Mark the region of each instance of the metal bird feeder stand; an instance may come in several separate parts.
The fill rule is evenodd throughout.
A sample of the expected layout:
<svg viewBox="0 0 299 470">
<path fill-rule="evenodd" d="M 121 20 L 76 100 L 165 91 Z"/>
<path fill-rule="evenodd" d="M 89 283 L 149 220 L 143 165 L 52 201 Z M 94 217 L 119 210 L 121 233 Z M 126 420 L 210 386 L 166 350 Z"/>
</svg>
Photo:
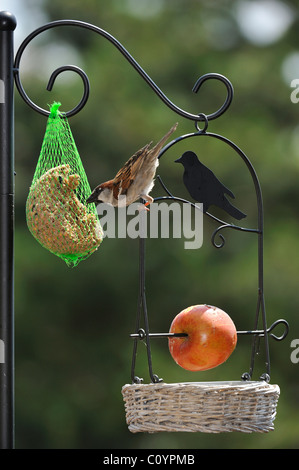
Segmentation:
<svg viewBox="0 0 299 470">
<path fill-rule="evenodd" d="M 258 292 L 256 313 L 252 331 L 238 331 L 239 335 L 253 335 L 250 370 L 243 374 L 240 381 L 233 382 L 189 383 L 167 384 L 153 372 L 150 342 L 153 337 L 170 337 L 170 333 L 150 333 L 145 292 L 145 239 L 140 237 L 140 289 L 135 333 L 131 335 L 133 339 L 133 351 L 131 377 L 132 383 L 124 386 L 122 392 L 125 403 L 127 422 L 131 432 L 181 431 L 224 432 L 231 431 L 256 432 L 266 432 L 272 429 L 279 395 L 279 386 L 270 384 L 269 338 L 283 340 L 289 330 L 286 320 L 278 320 L 267 328 L 263 283 L 263 207 L 260 185 L 254 169 L 248 158 L 235 144 L 224 137 L 208 132 L 209 121 L 219 117 L 228 109 L 233 97 L 233 87 L 227 78 L 214 72 L 198 78 L 193 90 L 196 94 L 206 80 L 218 80 L 226 87 L 226 99 L 220 109 L 210 115 L 189 113 L 172 103 L 121 44 L 109 33 L 94 25 L 76 20 L 64 20 L 50 22 L 32 32 L 21 44 L 13 61 L 13 32 L 16 27 L 16 19 L 11 13 L 1 11 L 0 16 L 0 128 L 1 134 L 0 157 L 0 176 L 1 180 L 0 201 L 0 256 L 1 276 L 0 293 L 1 311 L 0 350 L 5 352 L 0 358 L 1 382 L 0 402 L 1 426 L 1 448 L 13 448 L 14 442 L 14 254 L 13 246 L 14 242 L 14 99 L 13 88 L 14 82 L 22 98 L 32 109 L 45 116 L 49 116 L 50 111 L 41 108 L 31 101 L 24 90 L 19 73 L 22 55 L 28 44 L 37 36 L 45 31 L 58 27 L 78 27 L 97 33 L 112 43 L 158 96 L 166 106 L 181 117 L 195 123 L 195 132 L 181 136 L 162 148 L 159 158 L 176 143 L 191 138 L 210 138 L 219 140 L 228 145 L 239 155 L 247 167 L 253 180 L 257 199 L 258 221 L 256 228 L 251 229 L 224 222 L 206 211 L 206 215 L 219 224 L 212 236 L 212 244 L 217 248 L 223 248 L 225 240 L 221 232 L 225 229 L 250 232 L 257 237 L 258 249 Z M 73 71 L 82 78 L 84 89 L 82 99 L 76 107 L 63 114 L 70 118 L 83 108 L 89 96 L 89 81 L 84 71 L 72 64 L 57 68 L 52 74 L 46 89 L 51 90 L 57 76 L 64 71 Z M 151 383 L 143 384 L 143 380 L 135 375 L 136 352 L 140 340 L 146 341 L 149 372 Z M 252 381 L 257 345 L 260 338 L 264 339 L 266 357 L 265 372 L 258 381 Z M 175 200 L 195 204 L 177 197 L 170 192 L 160 177 L 158 177 L 165 195 L 154 200 Z M 279 337 L 271 333 L 277 324 L 284 324 L 284 333 Z M 257 329 L 261 317 L 262 329 Z M 144 329 L 140 327 L 143 318 Z M 216 236 L 221 241 L 217 245 Z"/>
</svg>

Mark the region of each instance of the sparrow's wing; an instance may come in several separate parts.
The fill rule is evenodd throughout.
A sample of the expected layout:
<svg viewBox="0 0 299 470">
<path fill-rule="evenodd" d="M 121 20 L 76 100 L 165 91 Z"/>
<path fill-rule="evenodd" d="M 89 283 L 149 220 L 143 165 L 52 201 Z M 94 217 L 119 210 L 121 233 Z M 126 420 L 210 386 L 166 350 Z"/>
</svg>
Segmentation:
<svg viewBox="0 0 299 470">
<path fill-rule="evenodd" d="M 153 160 L 158 157 L 159 154 L 164 145 L 170 136 L 176 129 L 178 125 L 178 123 L 176 123 L 160 140 L 150 151 L 150 158 Z"/>
<path fill-rule="evenodd" d="M 135 179 L 136 175 L 141 167 L 145 157 L 148 155 L 148 150 L 152 142 L 151 142 L 136 152 L 125 164 L 118 172 L 115 177 L 113 181 L 113 195 L 117 200 L 120 194 L 125 195 L 132 181 Z"/>
</svg>

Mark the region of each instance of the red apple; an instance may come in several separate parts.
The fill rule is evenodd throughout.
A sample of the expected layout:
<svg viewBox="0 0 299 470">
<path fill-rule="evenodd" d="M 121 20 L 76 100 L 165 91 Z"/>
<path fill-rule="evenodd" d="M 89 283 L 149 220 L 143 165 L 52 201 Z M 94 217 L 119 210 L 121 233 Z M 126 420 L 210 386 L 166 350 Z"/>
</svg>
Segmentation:
<svg viewBox="0 0 299 470">
<path fill-rule="evenodd" d="M 170 328 L 170 333 L 187 333 L 187 337 L 169 337 L 169 350 L 175 362 L 183 368 L 192 371 L 201 371 L 213 368 L 221 364 L 226 361 L 236 347 L 237 339 L 237 334 L 235 326 L 229 315 L 219 308 L 203 304 L 205 305 L 200 305 L 190 306 L 179 313 L 174 319 Z"/>
</svg>

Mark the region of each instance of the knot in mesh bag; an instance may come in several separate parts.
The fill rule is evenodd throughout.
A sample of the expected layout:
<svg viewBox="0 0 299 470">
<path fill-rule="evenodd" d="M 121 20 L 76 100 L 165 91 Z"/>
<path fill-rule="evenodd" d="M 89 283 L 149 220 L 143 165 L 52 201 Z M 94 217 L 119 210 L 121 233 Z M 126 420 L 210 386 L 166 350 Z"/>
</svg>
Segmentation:
<svg viewBox="0 0 299 470">
<path fill-rule="evenodd" d="M 103 234 L 94 203 L 85 205 L 86 200 L 91 191 L 84 168 L 72 135 L 67 118 L 57 110 L 61 103 L 54 103 L 51 108 L 37 165 L 26 203 L 26 216 L 28 228 L 36 240 L 45 248 L 65 261 L 68 266 L 73 267 L 96 250 L 102 242 Z"/>
</svg>

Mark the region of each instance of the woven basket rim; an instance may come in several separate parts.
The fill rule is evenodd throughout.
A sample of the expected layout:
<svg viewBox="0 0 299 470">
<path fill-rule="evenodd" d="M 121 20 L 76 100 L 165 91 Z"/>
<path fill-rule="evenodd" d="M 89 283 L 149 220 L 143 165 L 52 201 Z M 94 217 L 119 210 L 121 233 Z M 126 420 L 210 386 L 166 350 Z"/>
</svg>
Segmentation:
<svg viewBox="0 0 299 470">
<path fill-rule="evenodd" d="M 196 382 L 167 382 L 151 383 L 147 383 L 135 384 L 137 383 L 126 384 L 122 387 L 146 387 L 148 386 L 153 387 L 164 386 L 173 387 L 180 386 L 209 387 L 223 387 L 228 388 L 232 387 L 233 388 L 238 387 L 242 388 L 253 387 L 278 387 L 278 384 L 272 384 L 268 383 L 263 380 L 257 381 L 243 381 L 241 380 L 237 381 L 230 380 L 232 381 L 218 381 Z"/>
</svg>

